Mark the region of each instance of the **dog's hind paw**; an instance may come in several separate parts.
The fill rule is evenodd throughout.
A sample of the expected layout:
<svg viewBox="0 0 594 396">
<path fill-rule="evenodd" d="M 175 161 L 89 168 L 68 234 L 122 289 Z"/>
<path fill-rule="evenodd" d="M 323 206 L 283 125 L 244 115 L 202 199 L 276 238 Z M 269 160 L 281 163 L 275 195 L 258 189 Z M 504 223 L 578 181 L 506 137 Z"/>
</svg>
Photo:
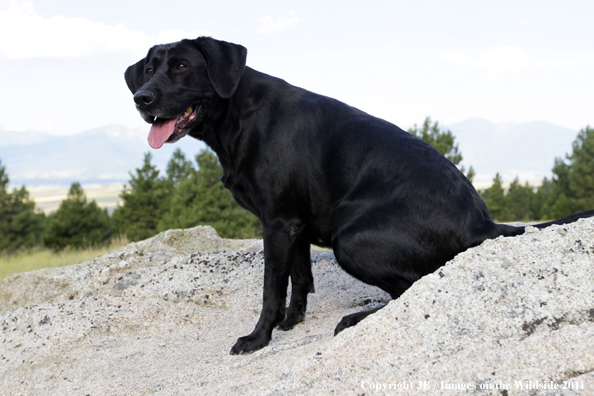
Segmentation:
<svg viewBox="0 0 594 396">
<path fill-rule="evenodd" d="M 346 328 L 354 326 L 364 319 L 368 316 L 376 312 L 384 306 L 366 311 L 362 311 L 352 314 L 343 317 L 336 327 L 334 333 L 335 336 Z"/>
<path fill-rule="evenodd" d="M 360 322 L 363 318 L 359 319 L 358 316 L 360 316 L 361 312 L 349 315 L 343 317 L 336 327 L 334 333 L 335 336 L 341 332 L 345 329 L 353 326 Z"/>
</svg>

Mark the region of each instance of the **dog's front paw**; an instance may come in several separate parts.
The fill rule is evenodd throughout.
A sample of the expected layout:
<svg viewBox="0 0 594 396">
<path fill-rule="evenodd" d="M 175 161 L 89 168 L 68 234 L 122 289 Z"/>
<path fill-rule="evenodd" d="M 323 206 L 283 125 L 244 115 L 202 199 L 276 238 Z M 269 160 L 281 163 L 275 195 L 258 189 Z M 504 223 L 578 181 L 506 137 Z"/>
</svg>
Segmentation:
<svg viewBox="0 0 594 396">
<path fill-rule="evenodd" d="M 235 355 L 248 354 L 256 351 L 268 345 L 270 338 L 263 337 L 256 335 L 247 335 L 249 336 L 240 337 L 232 348 L 230 354 Z"/>
</svg>

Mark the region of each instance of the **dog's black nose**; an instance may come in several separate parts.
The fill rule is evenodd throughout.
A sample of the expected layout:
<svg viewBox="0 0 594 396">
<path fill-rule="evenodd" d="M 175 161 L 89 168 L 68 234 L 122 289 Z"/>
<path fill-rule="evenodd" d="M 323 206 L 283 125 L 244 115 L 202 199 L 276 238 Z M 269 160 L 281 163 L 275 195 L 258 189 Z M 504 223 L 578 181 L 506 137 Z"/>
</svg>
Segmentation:
<svg viewBox="0 0 594 396">
<path fill-rule="evenodd" d="M 141 90 L 137 92 L 136 92 L 134 96 L 134 100 L 137 105 L 147 105 L 151 104 L 154 100 L 155 96 L 153 92 L 149 90 Z"/>
</svg>

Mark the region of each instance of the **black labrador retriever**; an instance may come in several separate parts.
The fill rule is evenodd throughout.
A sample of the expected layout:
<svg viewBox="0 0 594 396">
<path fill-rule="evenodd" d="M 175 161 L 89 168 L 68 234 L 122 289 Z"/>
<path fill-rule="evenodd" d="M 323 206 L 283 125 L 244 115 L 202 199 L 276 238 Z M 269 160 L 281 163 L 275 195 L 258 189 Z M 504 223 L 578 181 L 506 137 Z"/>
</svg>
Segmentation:
<svg viewBox="0 0 594 396">
<path fill-rule="evenodd" d="M 231 354 L 251 353 L 268 345 L 274 326 L 286 331 L 304 319 L 308 293 L 315 291 L 310 260 L 310 244 L 332 248 L 341 267 L 355 278 L 384 290 L 395 299 L 420 278 L 434 271 L 458 254 L 491 238 L 523 234 L 524 228 L 494 223 L 485 205 L 467 178 L 449 161 L 431 146 L 396 126 L 336 100 L 293 86 L 282 80 L 246 67 L 247 50 L 242 46 L 206 37 L 151 47 L 146 57 L 126 70 L 125 78 L 142 118 L 152 125 L 148 139 L 151 147 L 158 148 L 188 135 L 203 141 L 217 154 L 223 169 L 222 181 L 240 205 L 257 216 L 263 227 L 265 262 L 263 305 L 259 320 L 252 334 L 237 339 Z M 337 326 L 334 334 L 357 323 L 378 309 L 346 315 Z M 536 226 L 541 229 L 553 224 L 563 224 L 594 215 L 594 211 L 588 211 Z M 293 285 L 289 307 L 285 308 L 289 276 Z"/>
</svg>

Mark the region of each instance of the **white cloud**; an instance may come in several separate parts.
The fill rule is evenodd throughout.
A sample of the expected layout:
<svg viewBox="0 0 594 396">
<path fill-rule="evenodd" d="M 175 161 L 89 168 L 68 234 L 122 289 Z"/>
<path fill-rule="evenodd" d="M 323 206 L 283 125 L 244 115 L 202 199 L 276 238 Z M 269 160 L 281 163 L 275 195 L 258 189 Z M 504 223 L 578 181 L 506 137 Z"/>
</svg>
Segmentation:
<svg viewBox="0 0 594 396">
<path fill-rule="evenodd" d="M 487 79 L 493 79 L 501 75 L 514 74 L 519 74 L 531 70 L 542 68 L 559 69 L 579 67 L 587 67 L 594 66 L 594 55 L 574 58 L 542 59 L 530 56 L 518 48 L 514 47 L 504 47 L 494 49 L 485 53 L 478 58 L 459 52 L 444 53 L 443 58 L 453 64 L 459 66 L 485 70 Z"/>
<path fill-rule="evenodd" d="M 57 127 L 57 126 L 56 122 L 50 119 L 45 119 L 39 122 L 36 124 L 35 129 L 37 131 L 54 132 Z"/>
<path fill-rule="evenodd" d="M 122 24 L 109 25 L 82 18 L 68 18 L 58 15 L 46 18 L 36 13 L 32 1 L 23 1 L 9 0 L 0 6 L 0 59 L 57 58 L 85 58 L 99 56 L 125 54 L 133 53 L 141 57 L 152 45 L 205 35 L 210 33 L 197 31 L 165 30 L 153 36 L 140 31 L 131 30 Z"/>
<path fill-rule="evenodd" d="M 291 12 L 289 17 L 273 18 L 272 16 L 268 15 L 259 18 L 258 25 L 255 31 L 259 34 L 264 34 L 278 33 L 283 32 L 292 28 L 296 27 L 299 22 L 301 22 L 300 18 L 293 12 Z"/>
<path fill-rule="evenodd" d="M 3 125 L 1 126 L 0 127 L 0 131 L 11 132 L 26 133 L 28 130 L 25 128 L 17 126 L 9 126 Z"/>
</svg>

